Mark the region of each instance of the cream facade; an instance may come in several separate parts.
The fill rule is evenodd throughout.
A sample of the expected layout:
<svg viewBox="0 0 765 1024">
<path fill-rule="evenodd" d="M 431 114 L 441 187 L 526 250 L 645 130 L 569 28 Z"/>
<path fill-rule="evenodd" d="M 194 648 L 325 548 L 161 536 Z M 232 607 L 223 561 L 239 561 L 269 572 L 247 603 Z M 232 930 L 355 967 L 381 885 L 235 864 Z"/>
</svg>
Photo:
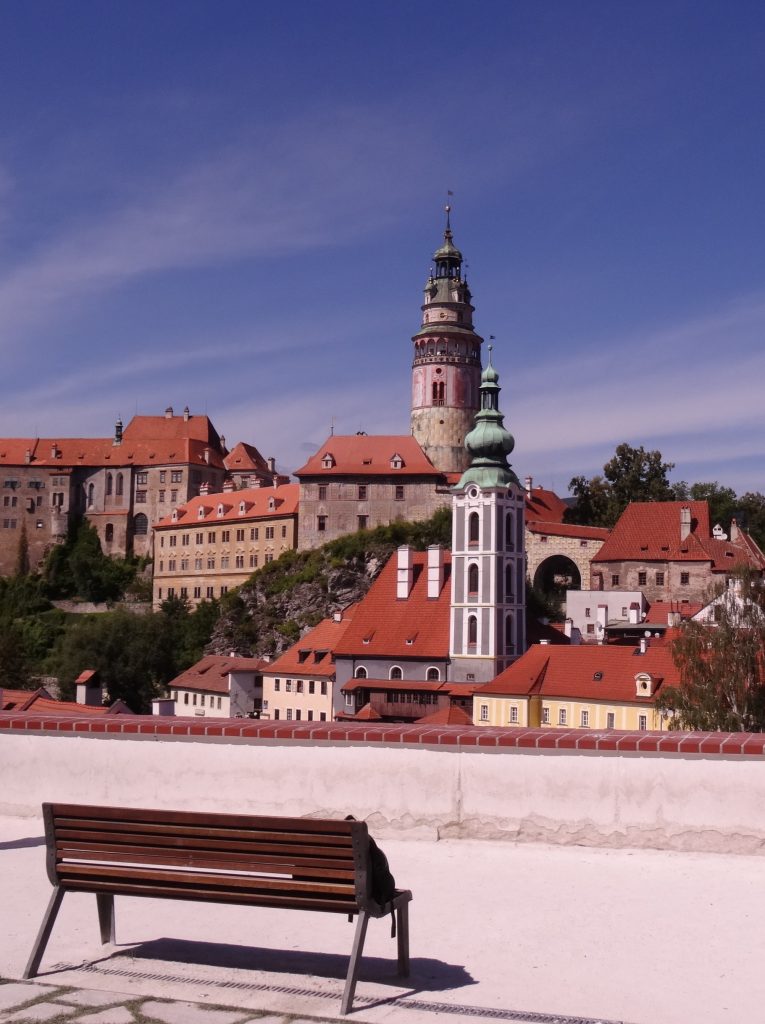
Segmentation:
<svg viewBox="0 0 765 1024">
<path fill-rule="evenodd" d="M 264 672 L 263 681 L 263 710 L 262 717 L 273 720 L 296 721 L 330 721 L 334 720 L 333 705 L 334 678 L 330 677 L 319 677 L 315 675 L 275 675 Z"/>
<path fill-rule="evenodd" d="M 531 697 L 488 695 L 475 695 L 473 699 L 473 724 L 484 726 L 514 726 L 530 728 L 552 728 L 608 730 L 662 731 L 667 729 L 667 723 L 652 705 L 606 701 L 559 699 L 552 697 Z"/>
<path fill-rule="evenodd" d="M 255 488 L 244 491 L 227 490 L 216 494 L 202 494 L 158 523 L 155 529 L 153 599 L 155 609 L 167 598 L 178 597 L 195 606 L 204 600 L 217 599 L 246 581 L 257 569 L 279 557 L 285 551 L 295 549 L 297 542 L 297 484 L 288 484 L 270 488 Z"/>
</svg>

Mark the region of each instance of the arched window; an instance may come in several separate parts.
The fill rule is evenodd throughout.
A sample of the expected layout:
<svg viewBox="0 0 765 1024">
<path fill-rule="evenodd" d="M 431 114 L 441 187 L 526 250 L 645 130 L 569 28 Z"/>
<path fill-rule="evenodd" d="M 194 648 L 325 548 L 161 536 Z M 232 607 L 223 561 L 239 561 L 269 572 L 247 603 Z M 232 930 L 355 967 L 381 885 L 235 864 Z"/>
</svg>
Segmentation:
<svg viewBox="0 0 765 1024">
<path fill-rule="evenodd" d="M 354 677 L 358 679 L 367 679 L 367 670 L 362 665 L 355 670 Z"/>
<path fill-rule="evenodd" d="M 468 518 L 468 541 L 470 545 L 477 545 L 479 541 L 479 516 L 477 512 L 471 512 Z"/>
<path fill-rule="evenodd" d="M 430 667 L 427 671 L 426 679 L 429 681 L 436 681 L 440 680 L 440 672 L 438 668 L 434 667 Z"/>
<path fill-rule="evenodd" d="M 133 525 L 134 533 L 136 536 L 148 534 L 148 519 L 146 515 L 142 513 L 140 513 L 134 517 Z"/>
<path fill-rule="evenodd" d="M 511 512 L 507 512 L 505 518 L 505 546 L 507 550 L 514 550 L 513 527 L 513 516 Z"/>
<path fill-rule="evenodd" d="M 105 541 L 110 544 L 114 538 L 114 528 L 112 523 L 107 523 L 105 529 Z"/>
<path fill-rule="evenodd" d="M 512 613 L 506 615 L 505 620 L 505 645 L 507 653 L 514 653 L 514 618 Z"/>
<path fill-rule="evenodd" d="M 477 629 L 478 623 L 477 616 L 471 614 L 468 618 L 468 645 L 474 647 L 477 645 Z"/>
<path fill-rule="evenodd" d="M 94 501 L 94 483 L 89 483 L 87 491 L 87 498 L 88 506 L 92 506 Z"/>
<path fill-rule="evenodd" d="M 107 473 L 106 478 L 106 495 L 111 496 L 113 492 L 113 477 L 111 473 Z"/>
<path fill-rule="evenodd" d="M 394 680 L 399 680 L 403 678 L 403 674 L 402 670 L 399 666 L 395 666 L 390 669 L 389 674 L 389 679 Z"/>
<path fill-rule="evenodd" d="M 478 564 L 473 563 L 468 566 L 468 596 L 477 596 L 479 587 L 479 573 Z"/>
<path fill-rule="evenodd" d="M 118 473 L 116 477 L 116 496 L 123 496 L 123 473 Z"/>
<path fill-rule="evenodd" d="M 432 385 L 432 400 L 434 405 L 440 406 L 444 405 L 445 399 L 445 381 L 434 381 Z"/>
<path fill-rule="evenodd" d="M 504 580 L 505 584 L 505 600 L 510 602 L 513 598 L 513 567 L 512 563 L 507 563 L 505 566 Z"/>
</svg>

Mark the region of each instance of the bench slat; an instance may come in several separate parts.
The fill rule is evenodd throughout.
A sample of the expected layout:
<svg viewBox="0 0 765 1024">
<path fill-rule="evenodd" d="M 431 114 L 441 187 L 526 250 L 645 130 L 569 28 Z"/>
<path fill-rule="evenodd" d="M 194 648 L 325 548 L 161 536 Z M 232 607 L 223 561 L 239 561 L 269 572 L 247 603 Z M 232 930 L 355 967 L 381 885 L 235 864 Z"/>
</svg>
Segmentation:
<svg viewBox="0 0 765 1024">
<path fill-rule="evenodd" d="M 124 823 L 110 821 L 106 832 L 103 823 L 95 819 L 54 819 L 56 833 L 64 837 L 77 837 L 87 833 L 101 835 L 114 835 L 115 841 L 119 841 L 120 836 L 146 836 L 147 841 L 176 840 L 180 842 L 190 839 L 205 840 L 211 843 L 236 841 L 247 842 L 288 842 L 297 845 L 323 845 L 352 850 L 352 836 L 317 833 L 306 833 L 286 830 L 278 831 L 252 828 L 248 830 L 209 828 L 156 823 Z"/>
<path fill-rule="evenodd" d="M 112 821 L 129 825 L 136 822 L 149 824 L 170 825 L 177 824 L 194 827 L 228 829 L 252 829 L 255 820 L 259 829 L 273 830 L 277 832 L 312 833 L 350 837 L 354 822 L 334 819 L 326 819 L 238 815 L 187 811 L 163 811 L 139 809 L 106 807 L 90 807 L 86 805 L 52 804 L 51 809 L 55 821 L 67 818 L 77 821 L 87 820 L 90 811 L 94 812 L 97 822 Z"/>
<path fill-rule="evenodd" d="M 218 890 L 201 887 L 193 889 L 181 889 L 159 885 L 155 883 L 100 882 L 96 879 L 90 879 L 82 884 L 73 883 L 64 887 L 68 891 L 76 891 L 142 897 L 176 899 L 229 904 L 272 907 L 278 909 L 302 909 L 355 915 L 358 911 L 357 901 L 338 896 L 324 898 L 302 895 L 296 895 L 285 898 L 276 893 L 222 892 Z"/>
<path fill-rule="evenodd" d="M 95 878 L 107 882 L 157 882 L 175 886 L 178 890 L 202 888 L 213 888 L 219 892 L 268 891 L 299 894 L 310 893 L 320 896 L 349 895 L 355 899 L 355 887 L 351 884 L 338 882 L 304 881 L 298 879 L 265 877 L 257 875 L 248 876 L 216 873 L 200 873 L 192 871 L 172 871 L 131 866 L 90 864 L 83 866 L 63 863 L 59 868 L 59 876 L 64 887 L 69 888 L 71 882 L 91 883 Z"/>
<path fill-rule="evenodd" d="M 345 861 L 333 861 L 317 858 L 275 857 L 268 855 L 244 856 L 240 854 L 226 855 L 217 852 L 186 850 L 148 850 L 139 846 L 122 846 L 117 850 L 111 846 L 103 846 L 96 843 L 82 844 L 66 844 L 56 845 L 58 864 L 76 861 L 104 861 L 191 867 L 297 874 L 303 877 L 353 879 L 355 875 L 352 863 Z"/>
<path fill-rule="evenodd" d="M 287 836 L 271 841 L 263 841 L 262 836 L 255 835 L 251 841 L 220 839 L 211 840 L 205 837 L 189 836 L 184 837 L 137 833 L 115 833 L 94 829 L 80 831 L 66 828 L 56 830 L 57 839 L 65 843 L 95 842 L 105 847 L 110 846 L 116 849 L 123 845 L 140 845 L 148 849 L 196 849 L 214 851 L 226 851 L 246 853 L 266 853 L 276 856 L 280 854 L 315 857 L 326 857 L 353 863 L 353 845 L 340 847 L 335 845 L 326 846 L 315 841 L 311 844 L 306 842 L 288 842 Z"/>
</svg>

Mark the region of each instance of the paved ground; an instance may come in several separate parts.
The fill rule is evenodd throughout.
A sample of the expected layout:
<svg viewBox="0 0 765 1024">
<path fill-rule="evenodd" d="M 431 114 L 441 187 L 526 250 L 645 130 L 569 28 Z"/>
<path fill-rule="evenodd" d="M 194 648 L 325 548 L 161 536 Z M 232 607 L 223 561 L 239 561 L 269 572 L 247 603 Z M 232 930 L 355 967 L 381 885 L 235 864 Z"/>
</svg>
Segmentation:
<svg viewBox="0 0 765 1024">
<path fill-rule="evenodd" d="M 374 1024 L 432 1024 L 436 1017 L 478 1022 L 483 1018 L 539 1024 L 614 1024 L 742 1024 L 765 1017 L 765 857 L 623 851 L 466 841 L 390 840 L 383 844 L 398 882 L 415 892 L 411 912 L 412 975 L 406 986 L 395 976 L 395 948 L 386 921 L 371 922 L 352 1020 Z M 100 946 L 94 897 L 74 894 L 65 899 L 37 980 L 18 982 L 49 896 L 40 821 L 29 819 L 0 819 L 0 862 L 2 886 L 0 950 L 0 1021 L 61 1021 L 96 1024 L 181 1024 L 336 1020 L 353 930 L 343 917 L 137 899 L 117 899 L 117 946 Z"/>
</svg>

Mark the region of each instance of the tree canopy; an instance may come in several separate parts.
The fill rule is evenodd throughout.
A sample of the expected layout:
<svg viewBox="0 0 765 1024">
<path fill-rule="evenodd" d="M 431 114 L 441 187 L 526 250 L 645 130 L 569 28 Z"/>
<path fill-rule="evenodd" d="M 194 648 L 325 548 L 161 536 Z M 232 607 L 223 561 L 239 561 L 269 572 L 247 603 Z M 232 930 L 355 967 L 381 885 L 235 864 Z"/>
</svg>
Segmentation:
<svg viewBox="0 0 765 1024">
<path fill-rule="evenodd" d="M 672 645 L 673 658 L 680 672 L 680 686 L 660 691 L 656 708 L 668 716 L 670 728 L 710 731 L 765 731 L 765 600 L 761 581 L 746 572 L 739 578 L 737 585 L 719 593 L 713 623 L 690 621 L 684 623 Z"/>
<path fill-rule="evenodd" d="M 576 506 L 567 513 L 567 522 L 610 527 L 614 525 L 630 501 L 659 501 L 674 500 L 675 493 L 667 477 L 675 465 L 663 461 L 659 450 L 646 451 L 642 446 L 635 448 L 625 442 L 617 446 L 614 456 L 604 465 L 602 475 L 598 474 L 589 479 L 583 476 L 573 477 L 569 484 L 569 489 L 577 498 Z"/>
</svg>

